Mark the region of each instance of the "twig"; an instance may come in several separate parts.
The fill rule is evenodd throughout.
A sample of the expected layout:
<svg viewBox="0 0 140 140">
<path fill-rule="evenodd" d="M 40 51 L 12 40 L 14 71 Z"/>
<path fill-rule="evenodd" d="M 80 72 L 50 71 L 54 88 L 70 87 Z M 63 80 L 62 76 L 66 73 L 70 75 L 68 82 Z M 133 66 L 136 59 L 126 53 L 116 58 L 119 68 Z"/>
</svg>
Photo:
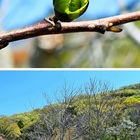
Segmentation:
<svg viewBox="0 0 140 140">
<path fill-rule="evenodd" d="M 140 11 L 138 11 L 136 12 L 130 13 L 122 15 L 115 16 L 113 17 L 105 18 L 97 20 L 87 21 L 73 22 L 65 23 L 63 22 L 55 24 L 49 20 L 45 19 L 33 25 L 18 29 L 1 33 L 0 36 L 0 49 L 4 48 L 5 47 L 11 42 L 19 40 L 25 39 L 42 35 L 54 34 L 58 34 L 76 32 L 94 32 L 105 33 L 106 31 L 119 32 L 122 30 L 119 28 L 113 27 L 119 25 L 135 21 L 140 20 Z"/>
</svg>

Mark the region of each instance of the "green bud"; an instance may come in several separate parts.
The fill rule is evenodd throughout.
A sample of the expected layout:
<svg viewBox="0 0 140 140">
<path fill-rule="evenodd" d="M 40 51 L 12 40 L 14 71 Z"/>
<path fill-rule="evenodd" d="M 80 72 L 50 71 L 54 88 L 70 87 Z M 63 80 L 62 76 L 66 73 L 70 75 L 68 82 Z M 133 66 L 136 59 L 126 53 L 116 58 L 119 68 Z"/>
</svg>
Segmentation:
<svg viewBox="0 0 140 140">
<path fill-rule="evenodd" d="M 60 20 L 61 21 L 65 22 L 69 22 L 77 18 L 83 14 L 86 10 L 89 4 L 89 0 L 53 0 L 54 9 L 55 13 L 54 21 Z"/>
</svg>

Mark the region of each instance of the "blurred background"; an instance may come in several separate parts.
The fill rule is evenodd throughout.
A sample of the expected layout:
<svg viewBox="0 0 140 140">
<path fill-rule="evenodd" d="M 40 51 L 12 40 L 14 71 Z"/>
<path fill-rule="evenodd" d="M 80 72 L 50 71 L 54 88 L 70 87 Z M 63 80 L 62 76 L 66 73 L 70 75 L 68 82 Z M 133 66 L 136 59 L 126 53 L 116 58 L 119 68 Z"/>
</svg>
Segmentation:
<svg viewBox="0 0 140 140">
<path fill-rule="evenodd" d="M 125 29 L 120 33 L 105 33 L 104 35 L 97 33 L 76 33 L 56 35 L 48 35 L 14 42 L 4 49 L 0 50 L 0 67 L 3 68 L 140 68 L 140 22 L 132 22 L 134 23 L 125 24 L 121 28 Z M 31 25 L 41 20 L 45 17 L 49 17 L 54 14 L 52 0 L 0 0 L 0 28 L 1 32 L 15 29 Z M 140 0 L 90 0 L 89 6 L 86 12 L 79 18 L 76 20 L 92 20 L 112 16 L 140 10 Z"/>
</svg>

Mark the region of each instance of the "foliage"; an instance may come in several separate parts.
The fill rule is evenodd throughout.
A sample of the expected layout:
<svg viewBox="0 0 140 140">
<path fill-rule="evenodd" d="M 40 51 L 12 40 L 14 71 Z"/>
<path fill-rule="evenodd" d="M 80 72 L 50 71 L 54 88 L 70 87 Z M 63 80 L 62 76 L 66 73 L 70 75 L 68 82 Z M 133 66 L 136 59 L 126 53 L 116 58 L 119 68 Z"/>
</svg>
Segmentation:
<svg viewBox="0 0 140 140">
<path fill-rule="evenodd" d="M 130 120 L 123 119 L 119 122 L 121 123 L 119 123 L 115 126 L 111 127 L 108 128 L 107 133 L 108 134 L 107 137 L 110 136 L 111 139 L 111 137 L 113 138 L 114 136 L 114 139 L 119 140 L 131 140 L 131 138 L 132 138 L 134 134 L 134 130 L 136 129 L 136 124 L 130 121 Z"/>
<path fill-rule="evenodd" d="M 11 121 L 10 118 L 6 117 L 2 117 L 1 119 L 0 117 L 0 134 L 4 135 L 4 137 L 8 140 L 14 140 L 18 137 L 19 137 L 21 133 L 20 130 L 20 129 L 17 124 Z"/>
<path fill-rule="evenodd" d="M 140 104 L 140 100 L 139 102 L 135 97 L 128 97 L 130 98 L 126 98 L 124 102 L 125 105 L 128 106 L 132 106 L 136 104 Z"/>
<path fill-rule="evenodd" d="M 136 89 L 140 90 L 140 83 L 136 84 L 135 84 L 127 86 L 124 86 L 120 89 L 135 89 L 136 91 Z"/>
<path fill-rule="evenodd" d="M 80 90 L 64 85 L 59 91 L 62 96 L 60 100 L 60 97 L 57 104 L 51 104 L 51 101 L 47 101 L 48 105 L 42 109 L 38 109 L 28 112 L 20 114 L 16 114 L 10 117 L 0 117 L 0 134 L 5 136 L 7 140 L 17 139 L 18 140 L 76 140 L 123 140 L 137 140 L 140 136 L 140 84 L 136 84 L 128 86 L 125 86 L 117 90 L 113 90 L 110 88 L 108 83 L 102 83 L 102 81 L 91 80 Z"/>
<path fill-rule="evenodd" d="M 125 97 L 132 97 L 133 96 L 135 98 L 139 98 L 140 90 L 140 84 L 132 84 L 134 85 L 125 86 L 121 87 L 118 91 L 117 89 L 115 93 L 116 96 Z"/>
<path fill-rule="evenodd" d="M 36 122 L 37 118 L 38 120 L 39 113 L 36 111 L 31 111 L 33 112 L 28 112 L 21 114 L 16 114 L 12 116 L 11 115 L 11 120 L 16 123 L 17 123 L 17 124 L 22 131 L 25 129 L 26 129 Z"/>
</svg>

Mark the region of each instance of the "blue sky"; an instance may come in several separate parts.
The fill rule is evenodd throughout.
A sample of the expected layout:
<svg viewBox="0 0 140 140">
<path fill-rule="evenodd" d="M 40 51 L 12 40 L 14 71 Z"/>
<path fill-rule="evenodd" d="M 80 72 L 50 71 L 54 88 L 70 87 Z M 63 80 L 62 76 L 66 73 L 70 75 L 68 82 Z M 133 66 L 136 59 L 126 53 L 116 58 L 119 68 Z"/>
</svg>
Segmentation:
<svg viewBox="0 0 140 140">
<path fill-rule="evenodd" d="M 69 86 L 73 84 L 77 87 L 83 85 L 89 81 L 89 78 L 94 78 L 109 82 L 114 88 L 118 88 L 122 86 L 138 83 L 140 83 L 140 71 L 138 70 L 101 70 L 64 70 L 30 70 L 3 70 L 5 71 L 0 71 L 0 115 L 5 115 L 9 116 L 10 115 L 24 112 L 29 111 L 36 108 L 40 108 L 44 107 L 46 102 L 43 95 L 46 94 L 53 100 L 57 89 L 63 85 L 65 80 Z"/>
<path fill-rule="evenodd" d="M 30 25 L 39 21 L 45 17 L 51 16 L 50 15 L 50 13 L 54 13 L 53 10 L 53 5 L 52 0 L 50 0 L 48 3 L 48 0 L 23 0 L 0 0 L 0 6 L 1 14 L 0 24 L 5 30 L 9 30 L 17 28 L 20 28 L 25 26 Z M 94 19 L 101 18 L 114 15 L 119 14 L 121 10 L 119 1 L 117 0 L 105 0 L 101 1 L 95 0 L 90 0 L 89 6 L 87 10 L 84 15 L 82 15 L 81 19 Z M 122 4 L 124 4 L 126 9 L 131 11 L 132 9 L 134 10 L 136 5 L 136 7 L 137 7 L 139 0 L 122 0 L 121 3 Z"/>
</svg>

